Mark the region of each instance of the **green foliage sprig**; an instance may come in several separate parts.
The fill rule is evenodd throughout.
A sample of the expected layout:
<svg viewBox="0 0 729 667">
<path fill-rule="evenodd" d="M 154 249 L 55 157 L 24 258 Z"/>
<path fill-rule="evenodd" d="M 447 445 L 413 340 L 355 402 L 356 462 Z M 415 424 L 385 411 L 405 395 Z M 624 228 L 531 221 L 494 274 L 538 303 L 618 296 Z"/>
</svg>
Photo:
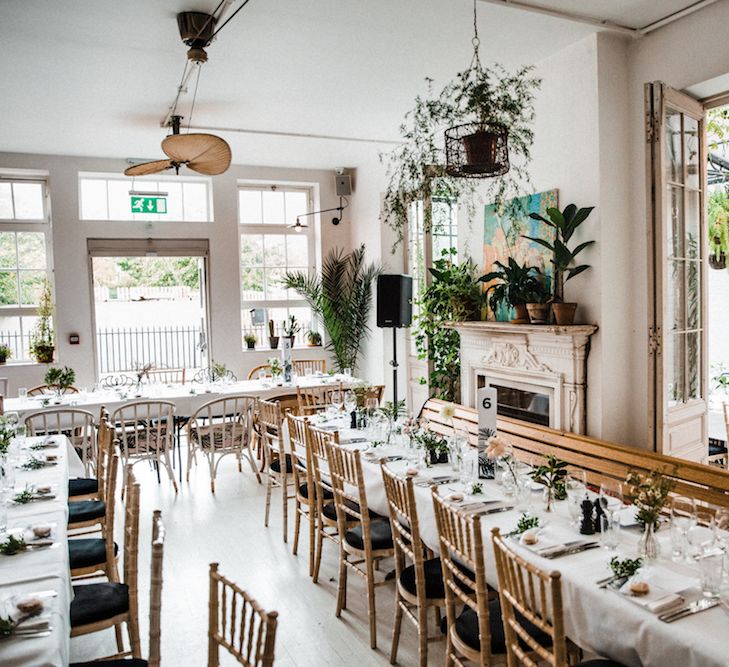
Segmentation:
<svg viewBox="0 0 729 667">
<path fill-rule="evenodd" d="M 438 454 L 448 453 L 449 452 L 447 440 L 437 434 L 427 430 L 421 430 L 414 436 L 414 440 L 428 453 L 434 452 Z"/>
<path fill-rule="evenodd" d="M 279 376 L 283 374 L 283 367 L 281 361 L 278 357 L 272 357 L 268 359 L 268 363 L 271 369 L 271 373 L 275 376 Z"/>
<path fill-rule="evenodd" d="M 640 558 L 635 559 L 627 558 L 621 560 L 616 556 L 611 558 L 609 564 L 614 576 L 621 579 L 624 578 L 631 578 L 642 566 L 644 561 Z"/>
<path fill-rule="evenodd" d="M 21 465 L 24 470 L 35 470 L 45 467 L 45 462 L 41 459 L 34 457 L 36 456 L 32 456 Z"/>
<path fill-rule="evenodd" d="M 483 494 L 483 488 L 481 483 L 475 482 L 477 483 L 472 483 L 470 490 L 470 494 L 473 495 L 478 495 Z"/>
<path fill-rule="evenodd" d="M 5 638 L 10 637 L 13 633 L 17 625 L 16 621 L 9 617 L 5 618 L 5 617 L 0 616 L 0 638 Z"/>
<path fill-rule="evenodd" d="M 456 249 L 443 250 L 441 258 L 437 259 L 430 271 L 433 281 L 414 302 L 416 313 L 413 324 L 416 349 L 419 359 L 427 359 L 432 364 L 428 380 L 431 396 L 452 402 L 460 403 L 460 337 L 458 332 L 445 326 L 446 322 L 476 320 L 480 319 L 483 296 L 476 274 L 476 267 L 471 259 L 456 264 L 452 258 Z"/>
<path fill-rule="evenodd" d="M 46 373 L 44 379 L 46 385 L 53 387 L 57 387 L 62 392 L 67 391 L 74 383 L 76 378 L 75 371 L 69 367 L 50 367 Z"/>
<path fill-rule="evenodd" d="M 528 303 L 543 303 L 549 293 L 539 267 L 521 266 L 510 256 L 506 265 L 498 261 L 494 262 L 495 270 L 480 277 L 477 282 L 492 283 L 487 288 L 485 294 L 488 298 L 489 306 L 495 316 L 500 303 L 505 302 L 511 306 L 522 305 Z"/>
<path fill-rule="evenodd" d="M 28 489 L 24 489 L 24 490 L 16 494 L 13 499 L 16 504 L 26 504 L 32 501 L 34 496 L 32 492 Z"/>
<path fill-rule="evenodd" d="M 14 555 L 26 548 L 26 543 L 23 537 L 17 537 L 11 534 L 0 544 L 0 553 L 7 555 Z"/>
<path fill-rule="evenodd" d="M 638 510 L 635 516 L 637 521 L 644 526 L 651 524 L 657 530 L 659 526 L 660 513 L 674 485 L 674 481 L 665 475 L 658 469 L 654 469 L 646 475 L 632 470 L 628 472 L 626 479 L 627 490 L 625 494 L 626 500 L 636 506 Z"/>
<path fill-rule="evenodd" d="M 528 530 L 539 527 L 540 523 L 539 517 L 523 513 L 518 520 L 516 528 L 509 535 L 511 536 L 520 535 Z"/>
<path fill-rule="evenodd" d="M 394 421 L 407 413 L 406 403 L 405 399 L 401 399 L 395 404 L 391 401 L 385 402 L 381 409 L 382 413 L 390 420 Z"/>
<path fill-rule="evenodd" d="M 551 454 L 546 454 L 546 463 L 538 466 L 531 471 L 530 475 L 533 481 L 543 485 L 554 492 L 554 498 L 558 500 L 563 500 L 566 496 L 565 479 L 567 475 L 567 468 L 568 464 Z"/>
<path fill-rule="evenodd" d="M 297 292 L 304 298 L 321 321 L 328 334 L 327 348 L 333 352 L 339 372 L 347 368 L 355 372 L 363 343 L 369 335 L 369 315 L 372 304 L 372 283 L 383 269 L 378 265 L 365 263 L 365 246 L 363 245 L 347 254 L 341 249 L 332 249 L 324 259 L 320 275 L 311 275 L 306 272 L 287 272 L 283 282 L 284 286 Z"/>
</svg>

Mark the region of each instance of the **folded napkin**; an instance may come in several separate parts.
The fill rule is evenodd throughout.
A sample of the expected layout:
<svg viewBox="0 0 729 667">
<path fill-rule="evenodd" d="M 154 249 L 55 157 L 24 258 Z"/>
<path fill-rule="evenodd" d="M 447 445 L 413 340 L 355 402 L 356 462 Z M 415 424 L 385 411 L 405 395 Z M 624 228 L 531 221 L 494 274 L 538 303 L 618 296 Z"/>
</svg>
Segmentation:
<svg viewBox="0 0 729 667">
<path fill-rule="evenodd" d="M 665 612 L 684 603 L 684 598 L 677 593 L 673 593 L 657 586 L 649 584 L 650 588 L 649 592 L 645 595 L 639 596 L 632 595 L 630 591 L 630 580 L 620 588 L 619 592 L 623 595 L 627 597 L 636 604 L 655 614 L 660 614 Z"/>
</svg>

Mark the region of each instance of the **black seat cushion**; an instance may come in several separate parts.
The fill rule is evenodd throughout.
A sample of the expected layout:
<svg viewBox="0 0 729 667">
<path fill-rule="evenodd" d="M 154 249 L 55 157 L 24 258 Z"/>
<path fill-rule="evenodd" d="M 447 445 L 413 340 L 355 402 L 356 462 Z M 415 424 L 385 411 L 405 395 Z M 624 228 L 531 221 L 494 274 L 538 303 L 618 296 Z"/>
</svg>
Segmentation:
<svg viewBox="0 0 729 667">
<path fill-rule="evenodd" d="M 334 503 L 330 503 L 324 506 L 323 511 L 324 516 L 333 521 L 336 521 L 336 509 Z M 353 501 L 346 499 L 344 504 L 348 507 L 358 513 L 360 512 L 359 504 Z M 370 510 L 368 513 L 370 518 L 384 518 Z M 354 516 L 348 513 L 348 520 L 354 521 L 359 520 Z"/>
<path fill-rule="evenodd" d="M 277 473 L 281 473 L 281 465 L 280 458 L 277 458 L 271 462 L 270 467 L 271 470 Z M 293 468 L 290 455 L 286 453 L 285 457 L 286 463 L 286 473 L 290 475 L 293 471 Z"/>
<path fill-rule="evenodd" d="M 128 586 L 125 584 L 109 582 L 73 586 L 74 598 L 71 603 L 70 608 L 71 627 L 77 627 L 112 618 L 129 610 L 129 603 Z"/>
<path fill-rule="evenodd" d="M 445 589 L 442 575 L 441 562 L 440 558 L 435 558 L 424 561 L 425 589 L 426 597 L 430 599 L 441 599 L 445 597 Z M 405 590 L 412 595 L 416 595 L 415 567 L 412 565 L 403 570 L 400 577 L 400 583 Z"/>
<path fill-rule="evenodd" d="M 728 453 L 727 452 L 727 448 L 726 444 L 721 444 L 713 442 L 710 439 L 709 444 L 709 456 L 716 456 Z"/>
<path fill-rule="evenodd" d="M 71 663 L 69 667 L 148 667 L 148 661 L 143 659 L 129 658 L 125 659 L 121 658 L 120 659 L 97 661 L 93 661 L 77 663 Z"/>
<path fill-rule="evenodd" d="M 299 486 L 299 494 L 308 499 L 309 497 L 308 488 L 308 484 L 305 483 Z M 324 493 L 323 500 L 333 500 L 333 493 L 325 488 Z"/>
<path fill-rule="evenodd" d="M 389 521 L 382 519 L 378 519 L 370 522 L 370 529 L 371 545 L 373 550 L 393 549 L 393 541 Z M 345 539 L 348 544 L 357 549 L 364 549 L 363 528 L 361 523 L 345 533 Z"/>
<path fill-rule="evenodd" d="M 72 539 L 68 541 L 69 560 L 71 569 L 90 567 L 96 565 L 100 565 L 106 563 L 106 551 L 105 540 L 101 538 L 85 538 L 81 539 Z M 116 543 L 114 545 L 114 551 L 115 557 L 118 552 L 118 547 Z"/>
<path fill-rule="evenodd" d="M 103 501 L 95 500 L 86 500 L 84 501 L 72 501 L 68 503 L 69 509 L 69 514 L 68 523 L 70 524 L 83 522 L 104 517 L 106 510 L 106 506 Z"/>
<path fill-rule="evenodd" d="M 464 643 L 475 651 L 480 651 L 480 643 L 477 613 L 469 607 L 466 607 L 462 614 L 455 620 L 455 632 Z M 506 652 L 505 637 L 499 600 L 494 599 L 489 601 L 489 621 L 491 636 L 491 653 L 502 654 Z M 549 636 L 518 615 L 519 622 L 538 643 L 543 646 L 550 646 L 552 642 Z M 520 641 L 522 648 L 528 649 L 527 645 Z"/>
<path fill-rule="evenodd" d="M 69 497 L 86 495 L 98 493 L 98 481 L 94 478 L 77 478 L 75 479 L 69 479 L 68 486 Z"/>
</svg>

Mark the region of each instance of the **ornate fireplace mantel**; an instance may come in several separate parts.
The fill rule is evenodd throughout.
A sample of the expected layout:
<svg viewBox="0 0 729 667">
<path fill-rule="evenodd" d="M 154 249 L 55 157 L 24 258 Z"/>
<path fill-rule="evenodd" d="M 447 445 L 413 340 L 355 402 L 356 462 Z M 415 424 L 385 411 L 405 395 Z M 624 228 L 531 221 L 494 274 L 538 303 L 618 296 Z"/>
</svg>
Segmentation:
<svg viewBox="0 0 729 667">
<path fill-rule="evenodd" d="M 449 325 L 460 333 L 461 379 L 461 393 L 463 404 L 474 406 L 476 391 L 480 386 L 492 384 L 528 392 L 534 392 L 549 398 L 549 424 L 552 428 L 581 434 L 585 432 L 586 414 L 585 390 L 587 385 L 586 366 L 590 338 L 599 328 L 595 325 L 521 325 L 502 322 L 459 322 Z"/>
</svg>

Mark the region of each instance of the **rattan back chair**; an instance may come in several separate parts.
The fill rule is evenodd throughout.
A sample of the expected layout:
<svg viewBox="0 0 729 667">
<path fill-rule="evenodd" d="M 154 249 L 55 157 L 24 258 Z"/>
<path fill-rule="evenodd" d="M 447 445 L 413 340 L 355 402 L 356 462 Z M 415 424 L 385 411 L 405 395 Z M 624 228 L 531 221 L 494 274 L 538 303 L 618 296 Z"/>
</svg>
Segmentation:
<svg viewBox="0 0 729 667">
<path fill-rule="evenodd" d="M 340 539 L 339 562 L 339 577 L 336 610 L 337 618 L 341 615 L 342 609 L 346 609 L 347 576 L 349 569 L 365 579 L 367 588 L 368 611 L 371 648 L 376 648 L 377 636 L 376 619 L 375 588 L 388 582 L 375 580 L 375 569 L 380 560 L 394 555 L 394 548 L 388 520 L 383 517 L 377 518 L 371 516 L 368 509 L 364 478 L 359 450 L 351 450 L 327 441 L 326 444 Z M 358 522 L 354 528 L 349 528 L 352 520 Z"/>
<path fill-rule="evenodd" d="M 293 554 L 297 556 L 301 521 L 303 517 L 308 524 L 309 542 L 309 576 L 313 576 L 314 571 L 316 548 L 316 501 L 315 492 L 316 486 L 310 456 L 311 451 L 308 443 L 307 422 L 306 418 L 292 415 L 289 411 L 286 416 L 290 448 L 289 456 L 291 461 L 295 492 L 295 500 L 294 533 L 292 549 Z"/>
<path fill-rule="evenodd" d="M 273 667 L 275 658 L 275 645 L 278 613 L 274 611 L 266 612 L 260 606 L 249 594 L 218 572 L 218 563 L 210 563 L 209 619 L 208 640 L 208 667 L 219 667 L 220 661 L 219 652 L 221 647 L 225 649 L 244 667 Z"/>
<path fill-rule="evenodd" d="M 258 399 L 254 396 L 231 394 L 221 398 L 214 399 L 200 406 L 191 416 L 186 426 L 188 445 L 187 480 L 189 481 L 191 465 L 198 451 L 207 459 L 211 480 L 211 491 L 215 493 L 215 479 L 218 466 L 225 455 L 236 456 L 239 472 L 242 472 L 241 460 L 245 454 L 260 485 L 261 479 L 251 448 L 254 415 Z"/>
<path fill-rule="evenodd" d="M 185 384 L 186 380 L 186 368 L 156 368 L 149 370 L 146 374 L 148 384 Z"/>
<path fill-rule="evenodd" d="M 457 508 L 439 495 L 437 487 L 432 488 L 432 497 L 439 539 L 441 561 L 445 592 L 447 623 L 447 638 L 446 659 L 449 664 L 464 665 L 464 658 L 483 667 L 505 661 L 505 655 L 492 653 L 492 621 L 500 623 L 500 618 L 489 618 L 493 611 L 497 616 L 499 611 L 490 604 L 485 572 L 484 549 L 479 516 L 466 516 L 459 513 Z M 459 619 L 463 621 L 462 627 L 477 626 L 477 649 L 459 634 L 456 621 L 456 604 L 464 604 L 464 610 Z"/>
<path fill-rule="evenodd" d="M 60 390 L 61 394 L 75 394 L 80 392 L 75 386 L 71 386 L 61 389 L 59 385 L 55 384 L 50 385 L 46 384 L 43 384 L 27 389 L 27 396 L 45 396 L 54 395 Z"/>
<path fill-rule="evenodd" d="M 85 410 L 64 407 L 41 410 L 27 415 L 24 420 L 29 436 L 55 435 L 61 434 L 67 437 L 83 462 L 85 474 L 89 476 L 95 468 L 97 442 L 96 423 L 93 414 Z"/>
<path fill-rule="evenodd" d="M 404 616 L 416 626 L 419 640 L 419 665 L 426 667 L 428 660 L 428 641 L 441 641 L 440 624 L 440 608 L 446 606 L 440 559 L 432 556 L 421 541 L 418 516 L 412 477 L 403 478 L 388 468 L 385 462 L 381 461 L 381 469 L 389 511 L 390 524 L 395 550 L 396 591 L 395 604 L 395 618 L 390 659 L 392 665 L 396 663 L 402 620 Z M 437 631 L 433 637 L 428 637 L 427 613 L 430 607 L 434 609 Z"/>
<path fill-rule="evenodd" d="M 153 461 L 156 466 L 159 480 L 159 466 L 163 465 L 176 493 L 178 489 L 172 467 L 171 454 L 174 444 L 175 427 L 174 422 L 175 403 L 169 401 L 157 400 L 139 400 L 124 404 L 111 415 L 111 422 L 116 431 L 116 436 L 120 443 L 124 468 L 143 460 Z"/>
<path fill-rule="evenodd" d="M 330 385 L 313 387 L 297 387 L 297 393 L 299 409 L 299 414 L 303 416 L 315 414 L 320 409 L 332 404 L 332 400 L 334 392 L 343 392 L 343 387 L 342 383 L 338 383 Z"/>
<path fill-rule="evenodd" d="M 298 360 L 293 360 L 293 369 L 296 375 L 301 376 L 306 376 L 307 374 L 326 373 L 326 359 L 300 359 Z"/>
</svg>

